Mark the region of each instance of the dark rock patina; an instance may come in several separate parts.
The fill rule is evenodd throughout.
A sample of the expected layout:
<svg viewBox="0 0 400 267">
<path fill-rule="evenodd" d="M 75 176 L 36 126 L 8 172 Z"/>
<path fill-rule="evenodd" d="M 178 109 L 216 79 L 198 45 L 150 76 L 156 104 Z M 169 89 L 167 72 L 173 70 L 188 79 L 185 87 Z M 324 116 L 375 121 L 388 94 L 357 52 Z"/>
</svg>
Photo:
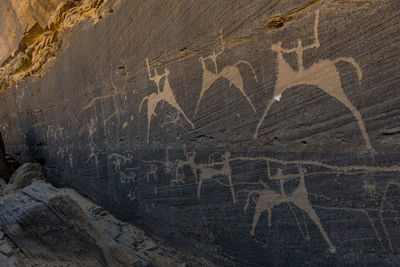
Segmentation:
<svg viewBox="0 0 400 267">
<path fill-rule="evenodd" d="M 59 186 L 71 186 L 124 219 L 170 241 L 171 245 L 197 253 L 220 265 L 236 264 L 245 266 L 295 263 L 299 265 L 345 264 L 399 264 L 400 238 L 399 218 L 400 168 L 400 5 L 397 1 L 225 1 L 120 1 L 112 7 L 112 13 L 93 24 L 89 19 L 77 25 L 39 79 L 26 79 L 0 94 L 0 126 L 12 155 L 21 161 L 32 160 L 40 162 L 53 183 Z"/>
</svg>

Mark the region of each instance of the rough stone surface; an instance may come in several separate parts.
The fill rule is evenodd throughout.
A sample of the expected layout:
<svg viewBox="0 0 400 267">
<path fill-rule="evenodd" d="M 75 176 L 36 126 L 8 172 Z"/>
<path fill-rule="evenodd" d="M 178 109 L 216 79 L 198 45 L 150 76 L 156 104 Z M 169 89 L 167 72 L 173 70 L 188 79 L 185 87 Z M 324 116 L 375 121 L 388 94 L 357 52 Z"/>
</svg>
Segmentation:
<svg viewBox="0 0 400 267">
<path fill-rule="evenodd" d="M 41 77 L 12 77 L 14 85 L 0 95 L 0 128 L 10 153 L 21 162 L 34 160 L 43 163 L 43 170 L 55 185 L 73 187 L 119 217 L 142 228 L 148 233 L 168 240 L 171 245 L 206 258 L 218 265 L 263 265 L 295 263 L 299 265 L 400 265 L 399 191 L 400 187 L 400 2 L 396 0 L 378 1 L 341 0 L 222 1 L 147 1 L 109 0 L 101 6 L 107 15 L 85 18 L 68 30 L 59 49 L 54 52 L 53 59 L 40 67 Z M 119 237 L 121 243 L 132 239 Z M 115 237 L 115 228 L 108 230 Z"/>
<path fill-rule="evenodd" d="M 5 148 L 1 132 L 0 133 L 0 187 L 4 186 L 3 185 L 3 182 L 9 181 L 10 177 L 14 171 L 13 167 L 9 165 L 7 159 L 6 160 L 6 155 Z"/>
<path fill-rule="evenodd" d="M 36 163 L 25 163 L 14 172 L 10 178 L 9 184 L 8 185 L 12 190 L 16 190 L 21 189 L 27 186 L 34 180 L 44 180 L 45 178 L 41 168 L 40 164 Z"/>
<path fill-rule="evenodd" d="M 90 212 L 99 207 L 72 189 L 57 189 L 43 181 L 36 181 L 21 190 L 4 192 L 0 198 L 0 226 L 2 230 L 0 240 L 0 251 L 6 258 L 0 256 L 0 266 L 61 266 L 112 266 L 175 266 L 185 263 L 185 259 L 191 260 L 195 266 L 210 265 L 205 261 L 199 260 L 187 254 L 181 254 L 172 249 L 167 250 L 163 249 L 136 227 L 120 221 L 113 216 L 108 214 L 104 216 L 94 215 Z M 129 243 L 123 242 L 130 239 Z"/>
</svg>

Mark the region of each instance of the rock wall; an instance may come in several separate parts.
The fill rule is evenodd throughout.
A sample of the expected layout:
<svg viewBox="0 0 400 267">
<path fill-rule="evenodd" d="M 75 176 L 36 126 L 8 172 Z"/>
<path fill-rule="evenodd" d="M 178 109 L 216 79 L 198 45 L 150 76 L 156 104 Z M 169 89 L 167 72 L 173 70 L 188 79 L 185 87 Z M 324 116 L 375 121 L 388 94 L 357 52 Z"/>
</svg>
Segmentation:
<svg viewBox="0 0 400 267">
<path fill-rule="evenodd" d="M 0 95 L 0 125 L 8 151 L 22 161 L 35 160 L 42 163 L 48 177 L 58 186 L 70 186 L 111 210 L 117 216 L 169 241 L 173 246 L 205 256 L 218 265 L 259 265 L 295 263 L 300 265 L 339 264 L 399 264 L 399 243 L 400 137 L 400 64 L 400 6 L 398 1 L 290 1 L 115 1 L 109 0 L 78 23 L 61 32 L 62 44 L 54 53 L 54 59 L 39 66 L 36 74 L 15 83 Z"/>
</svg>

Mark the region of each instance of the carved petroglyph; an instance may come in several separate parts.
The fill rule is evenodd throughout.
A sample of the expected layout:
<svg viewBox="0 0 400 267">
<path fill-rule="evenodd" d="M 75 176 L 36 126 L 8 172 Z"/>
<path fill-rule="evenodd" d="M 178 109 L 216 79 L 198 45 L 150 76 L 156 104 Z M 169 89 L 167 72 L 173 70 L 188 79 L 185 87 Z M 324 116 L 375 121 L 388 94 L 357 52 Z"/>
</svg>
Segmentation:
<svg viewBox="0 0 400 267">
<path fill-rule="evenodd" d="M 113 162 L 115 172 L 117 172 L 121 171 L 121 164 L 126 164 L 130 162 L 134 159 L 134 154 L 136 154 L 132 151 L 128 151 L 126 156 L 116 153 L 109 155 L 109 160 L 110 158 Z"/>
<path fill-rule="evenodd" d="M 369 151 L 373 151 L 365 126 L 360 113 L 347 97 L 342 86 L 340 76 L 335 64 L 340 61 L 348 62 L 354 67 L 357 73 L 358 81 L 360 84 L 362 77 L 362 73 L 360 67 L 354 59 L 349 57 L 342 57 L 332 60 L 321 60 L 308 68 L 304 68 L 303 61 L 303 52 L 307 50 L 320 47 L 318 35 L 319 12 L 317 10 L 314 25 L 314 36 L 315 40 L 313 44 L 303 47 L 301 39 L 298 39 L 297 47 L 292 49 L 284 49 L 281 42 L 276 43 L 271 46 L 271 50 L 277 53 L 277 78 L 273 94 L 273 98 L 269 101 L 261 118 L 258 123 L 254 134 L 254 138 L 258 138 L 258 132 L 267 115 L 269 110 L 274 102 L 279 100 L 285 91 L 297 85 L 312 85 L 316 86 L 339 101 L 348 108 L 356 119 L 367 148 Z M 284 60 L 283 53 L 296 53 L 297 58 L 298 70 L 295 70 Z"/>
<path fill-rule="evenodd" d="M 156 181 L 158 177 L 157 175 L 157 172 L 159 168 L 158 167 L 155 163 L 152 163 L 149 171 L 146 172 L 146 178 L 147 182 L 150 182 L 150 177 L 153 177 Z"/>
<path fill-rule="evenodd" d="M 124 60 L 122 58 L 120 65 L 116 68 L 110 63 L 109 79 L 111 84 L 110 92 L 104 95 L 95 97 L 85 106 L 81 109 L 83 111 L 87 110 L 92 107 L 97 103 L 100 103 L 104 133 L 107 136 L 107 125 L 109 121 L 116 120 L 117 125 L 112 127 L 112 132 L 116 132 L 116 138 L 118 141 L 121 128 L 125 128 L 127 125 L 126 122 L 122 123 L 121 120 L 121 115 L 126 113 L 127 109 L 127 90 L 126 90 L 129 73 L 127 66 Z M 111 100 L 112 106 L 112 110 L 111 114 L 105 114 L 105 110 L 104 106 L 106 101 Z M 115 80 L 115 75 L 118 79 L 122 79 L 123 86 L 117 86 Z M 125 127 L 122 126 L 126 125 Z"/>
<path fill-rule="evenodd" d="M 393 179 L 388 182 L 387 183 L 385 187 L 384 191 L 380 205 L 379 210 L 379 214 L 380 222 L 383 227 L 386 239 L 389 246 L 390 252 L 393 253 L 394 251 L 391 238 L 387 230 L 386 224 L 384 222 L 383 215 L 382 215 L 384 207 L 384 204 L 387 200 L 387 193 L 390 187 L 391 186 L 395 186 L 399 188 L 400 188 L 400 178 L 396 178 L 398 179 Z M 381 244 L 383 247 L 383 243 L 381 240 Z"/>
<path fill-rule="evenodd" d="M 182 128 L 185 128 L 184 124 L 181 121 L 180 112 L 178 111 L 175 113 L 168 113 L 166 116 L 165 120 L 162 122 L 160 126 L 163 128 L 167 126 L 168 125 L 176 125 Z"/>
<path fill-rule="evenodd" d="M 146 61 L 148 73 L 148 78 L 155 83 L 157 88 L 157 92 L 144 97 L 141 102 L 139 108 L 139 112 L 140 112 L 145 101 L 147 101 L 147 143 L 149 143 L 149 138 L 151 121 L 153 116 L 156 116 L 155 110 L 160 102 L 166 102 L 178 111 L 185 119 L 191 126 L 194 130 L 194 125 L 184 112 L 177 102 L 175 96 L 169 83 L 168 77 L 170 73 L 168 69 L 165 66 L 163 74 L 158 74 L 156 67 L 154 71 L 156 73 L 152 76 L 148 60 L 146 57 Z M 161 91 L 161 84 L 160 84 L 162 80 L 165 80 Z"/>
<path fill-rule="evenodd" d="M 121 184 L 130 183 L 135 183 L 136 179 L 137 178 L 136 173 L 131 171 L 132 172 L 125 173 L 127 172 L 121 172 L 120 175 L 120 180 Z"/>
<path fill-rule="evenodd" d="M 114 167 L 114 172 L 119 175 L 119 177 L 121 184 L 130 183 L 135 183 L 137 177 L 135 171 L 139 168 L 126 167 L 131 164 L 135 153 L 132 151 L 128 151 L 127 153 L 126 151 L 126 155 L 127 156 L 116 153 L 114 153 L 108 156 L 109 160 L 111 160 Z"/>
<path fill-rule="evenodd" d="M 132 201 L 136 199 L 136 195 L 134 190 L 132 189 L 130 189 L 128 194 L 127 197 L 130 201 Z"/>
<path fill-rule="evenodd" d="M 176 166 L 175 179 L 171 181 L 174 183 L 180 183 L 184 181 L 184 177 L 183 170 L 184 166 L 188 166 L 194 174 L 196 180 L 197 186 L 197 197 L 200 198 L 202 185 L 204 181 L 214 178 L 221 177 L 228 177 L 229 186 L 233 202 L 235 203 L 236 199 L 235 192 L 232 180 L 232 171 L 229 163 L 231 154 L 229 152 L 225 152 L 222 156 L 222 160 L 217 162 L 213 162 L 210 156 L 209 163 L 195 163 L 195 157 L 196 153 L 194 151 L 191 153 L 186 153 L 188 159 L 184 160 L 176 160 Z M 225 184 L 221 183 L 220 184 L 225 186 Z"/>
<path fill-rule="evenodd" d="M 142 162 L 150 163 L 151 169 L 155 169 L 157 165 L 156 164 L 162 165 L 163 166 L 162 170 L 163 170 L 165 174 L 174 175 L 174 171 L 175 163 L 169 160 L 169 153 L 167 149 L 166 151 L 165 160 L 153 160 L 149 161 L 143 160 Z M 158 170 L 158 167 L 157 168 Z"/>
<path fill-rule="evenodd" d="M 98 157 L 98 153 L 96 144 L 94 140 L 94 134 L 96 130 L 95 125 L 95 120 L 91 118 L 90 123 L 88 129 L 88 134 L 89 144 L 88 142 L 89 150 L 89 154 L 86 164 L 91 161 L 95 163 L 97 170 L 99 166 Z"/>
<path fill-rule="evenodd" d="M 304 169 L 300 166 L 298 175 L 300 178 L 298 187 L 289 195 L 284 191 L 284 183 L 289 180 L 293 179 L 293 175 L 283 175 L 280 168 L 275 176 L 271 176 L 269 166 L 267 176 L 272 180 L 279 180 L 280 191 L 276 192 L 270 188 L 267 184 L 261 181 L 260 182 L 264 187 L 264 189 L 258 190 L 253 190 L 248 193 L 248 197 L 244 209 L 246 212 L 250 201 L 250 197 L 255 195 L 259 196 L 255 200 L 256 205 L 250 234 L 255 237 L 255 228 L 259 221 L 260 215 L 267 210 L 268 216 L 268 224 L 271 228 L 272 209 L 282 203 L 287 203 L 291 209 L 290 205 L 293 204 L 306 213 L 309 217 L 317 226 L 320 232 L 329 246 L 329 250 L 333 253 L 337 250 L 329 238 L 308 198 L 308 194 L 305 183 L 305 177 L 306 169 Z M 296 220 L 299 227 L 301 229 L 299 224 L 296 216 Z"/>
<path fill-rule="evenodd" d="M 199 58 L 202 68 L 203 72 L 202 83 L 202 88 L 200 92 L 199 100 L 198 100 L 195 112 L 195 116 L 196 116 L 200 103 L 204 95 L 214 82 L 221 78 L 224 78 L 228 80 L 230 86 L 233 85 L 240 90 L 241 93 L 246 99 L 250 105 L 254 112 L 256 112 L 256 110 L 250 99 L 246 93 L 244 89 L 244 84 L 242 75 L 240 73 L 238 66 L 240 64 L 245 64 L 249 66 L 254 75 L 254 80 L 258 81 L 257 77 L 253 68 L 251 64 L 245 60 L 241 60 L 236 63 L 232 65 L 225 66 L 221 71 L 218 72 L 217 59 L 224 51 L 225 45 L 222 36 L 222 32 L 220 33 L 221 45 L 221 52 L 216 53 L 215 48 L 212 55 L 206 57 L 202 56 Z M 211 60 L 214 65 L 214 70 L 212 71 L 207 68 L 206 63 L 207 60 Z"/>
</svg>

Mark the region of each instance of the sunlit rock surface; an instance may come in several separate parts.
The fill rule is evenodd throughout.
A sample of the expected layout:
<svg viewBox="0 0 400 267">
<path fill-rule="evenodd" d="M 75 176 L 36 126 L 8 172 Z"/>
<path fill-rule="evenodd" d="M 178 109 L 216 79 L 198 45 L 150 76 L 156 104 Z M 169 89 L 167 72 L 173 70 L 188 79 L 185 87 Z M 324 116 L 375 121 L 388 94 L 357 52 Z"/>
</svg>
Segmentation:
<svg viewBox="0 0 400 267">
<path fill-rule="evenodd" d="M 33 0 L 2 4 L 14 10 L 1 25 L 0 33 L 11 32 L 12 38 L 1 37 L 2 79 L 0 101 L 0 127 L 10 153 L 19 160 L 40 162 L 51 182 L 58 186 L 70 186 L 109 210 L 118 217 L 144 229 L 151 235 L 166 239 L 171 246 L 190 251 L 218 265 L 263 265 L 296 263 L 300 265 L 343 264 L 373 265 L 382 264 L 399 264 L 400 119 L 400 1 L 290 1 L 147 1 L 92 1 L 50 2 L 43 12 Z M 27 19 L 19 13 L 25 2 L 36 11 Z M 14 23 L 11 31 L 3 28 Z"/>
</svg>

